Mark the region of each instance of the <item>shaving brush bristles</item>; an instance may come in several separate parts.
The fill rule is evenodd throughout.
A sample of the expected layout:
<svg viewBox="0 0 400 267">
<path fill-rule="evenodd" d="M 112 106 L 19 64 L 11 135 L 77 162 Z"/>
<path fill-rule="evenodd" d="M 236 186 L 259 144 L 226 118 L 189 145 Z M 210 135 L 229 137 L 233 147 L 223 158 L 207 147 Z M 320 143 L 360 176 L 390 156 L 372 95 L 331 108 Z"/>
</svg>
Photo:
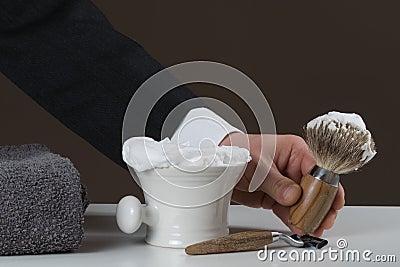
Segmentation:
<svg viewBox="0 0 400 267">
<path fill-rule="evenodd" d="M 315 159 L 317 165 L 301 179 L 300 186 L 302 190 L 302 195 L 298 202 L 290 208 L 289 222 L 296 227 L 307 233 L 313 233 L 318 229 L 331 208 L 339 189 L 339 179 L 341 174 L 345 174 L 359 169 L 376 155 L 375 144 L 370 133 L 360 115 L 353 113 L 342 113 L 333 111 L 318 117 L 310 121 L 304 129 L 304 134 L 305 140 Z"/>
<path fill-rule="evenodd" d="M 376 153 L 375 148 L 375 144 L 371 136 L 371 133 L 367 130 L 360 129 L 348 123 L 344 124 L 338 121 L 329 121 L 329 123 L 320 123 L 312 125 L 313 127 L 308 126 L 304 127 L 305 140 L 316 161 L 316 164 L 321 167 L 338 174 L 345 174 L 357 170 L 367 163 Z"/>
</svg>

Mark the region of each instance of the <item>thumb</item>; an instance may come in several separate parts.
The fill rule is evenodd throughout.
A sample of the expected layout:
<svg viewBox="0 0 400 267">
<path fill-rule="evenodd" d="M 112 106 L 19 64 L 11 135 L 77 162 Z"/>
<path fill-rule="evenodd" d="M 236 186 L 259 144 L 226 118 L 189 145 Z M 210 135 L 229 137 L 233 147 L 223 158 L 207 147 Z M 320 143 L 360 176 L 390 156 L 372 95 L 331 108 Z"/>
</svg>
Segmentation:
<svg viewBox="0 0 400 267">
<path fill-rule="evenodd" d="M 283 175 L 275 168 L 271 168 L 270 172 L 269 172 L 267 177 L 259 189 L 266 193 L 276 201 L 280 204 L 284 206 L 292 206 L 297 202 L 301 195 L 302 190 L 300 186 L 291 179 Z"/>
</svg>

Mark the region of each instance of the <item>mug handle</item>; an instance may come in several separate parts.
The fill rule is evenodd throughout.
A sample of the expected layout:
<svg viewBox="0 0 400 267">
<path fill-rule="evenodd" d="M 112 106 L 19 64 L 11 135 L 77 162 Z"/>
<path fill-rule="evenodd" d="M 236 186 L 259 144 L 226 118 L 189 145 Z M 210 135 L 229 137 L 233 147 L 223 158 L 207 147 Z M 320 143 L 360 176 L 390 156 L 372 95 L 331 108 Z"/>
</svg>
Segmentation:
<svg viewBox="0 0 400 267">
<path fill-rule="evenodd" d="M 117 206 L 116 218 L 119 229 L 123 232 L 129 234 L 136 232 L 142 223 L 142 206 L 140 201 L 136 197 L 132 196 L 126 196 L 120 200 Z"/>
</svg>

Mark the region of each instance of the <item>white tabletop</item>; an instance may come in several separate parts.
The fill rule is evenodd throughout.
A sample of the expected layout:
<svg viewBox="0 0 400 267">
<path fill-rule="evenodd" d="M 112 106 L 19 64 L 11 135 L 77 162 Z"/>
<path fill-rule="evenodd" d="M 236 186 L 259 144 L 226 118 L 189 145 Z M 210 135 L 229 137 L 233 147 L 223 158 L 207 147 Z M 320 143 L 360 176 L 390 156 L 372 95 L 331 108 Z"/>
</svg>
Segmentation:
<svg viewBox="0 0 400 267">
<path fill-rule="evenodd" d="M 117 228 L 114 216 L 116 205 L 109 205 L 97 204 L 89 206 L 86 216 L 85 229 L 86 236 L 79 250 L 71 253 L 30 256 L 18 256 L 0 257 L 0 266 L 28 266 L 33 267 L 60 266 L 111 266 L 115 267 L 176 266 L 242 266 L 280 266 L 309 264 L 309 261 L 296 262 L 292 260 L 299 256 L 300 261 L 303 256 L 308 258 L 308 254 L 303 253 L 304 249 L 297 249 L 289 247 L 281 241 L 268 247 L 268 253 L 274 250 L 273 258 L 268 258 L 264 261 L 259 261 L 256 251 L 226 254 L 197 256 L 189 256 L 185 254 L 183 249 L 172 249 L 156 247 L 144 243 L 145 228 L 143 227 L 133 235 L 122 234 Z M 366 264 L 362 257 L 365 250 L 372 251 L 364 255 L 372 260 L 378 255 L 394 255 L 397 262 L 393 263 L 380 263 L 379 266 L 398 266 L 400 259 L 400 207 L 345 207 L 340 213 L 333 229 L 325 232 L 324 237 L 330 241 L 327 247 L 313 252 L 317 257 L 321 257 L 322 250 L 326 250 L 323 261 L 312 262 L 312 266 L 338 265 L 357 265 Z M 238 206 L 230 206 L 230 229 L 234 232 L 252 229 L 264 229 L 286 231 L 285 226 L 269 211 Z M 346 240 L 347 248 L 338 249 L 337 241 L 341 238 Z M 355 250 L 360 253 L 360 262 L 353 262 Z M 339 251 L 331 253 L 333 260 L 336 254 L 339 258 L 335 261 L 330 259 L 329 249 Z M 370 262 L 367 266 L 375 266 L 374 262 Z M 282 261 L 276 256 L 280 253 Z M 388 256 L 387 260 L 394 261 Z"/>
</svg>

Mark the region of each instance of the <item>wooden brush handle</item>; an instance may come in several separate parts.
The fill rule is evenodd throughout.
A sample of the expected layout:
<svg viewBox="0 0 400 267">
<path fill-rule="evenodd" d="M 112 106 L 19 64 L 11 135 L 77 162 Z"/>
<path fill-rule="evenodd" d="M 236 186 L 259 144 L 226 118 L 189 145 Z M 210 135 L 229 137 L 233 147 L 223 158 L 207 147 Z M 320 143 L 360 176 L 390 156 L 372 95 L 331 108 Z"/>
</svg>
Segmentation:
<svg viewBox="0 0 400 267">
<path fill-rule="evenodd" d="M 293 225 L 307 233 L 312 233 L 317 230 L 329 211 L 336 195 L 338 188 L 332 185 L 315 178 L 312 175 L 308 174 L 302 178 L 300 185 L 302 189 L 302 195 L 300 200 L 295 205 L 291 207 L 290 212 L 289 222 Z"/>
<path fill-rule="evenodd" d="M 232 234 L 228 235 L 218 238 L 206 241 L 191 245 L 185 248 L 185 252 L 189 255 L 200 255 L 222 253 L 232 252 L 249 251 L 263 249 L 265 245 L 272 243 L 272 235 L 270 231 L 263 230 L 261 231 L 249 231 Z"/>
</svg>

